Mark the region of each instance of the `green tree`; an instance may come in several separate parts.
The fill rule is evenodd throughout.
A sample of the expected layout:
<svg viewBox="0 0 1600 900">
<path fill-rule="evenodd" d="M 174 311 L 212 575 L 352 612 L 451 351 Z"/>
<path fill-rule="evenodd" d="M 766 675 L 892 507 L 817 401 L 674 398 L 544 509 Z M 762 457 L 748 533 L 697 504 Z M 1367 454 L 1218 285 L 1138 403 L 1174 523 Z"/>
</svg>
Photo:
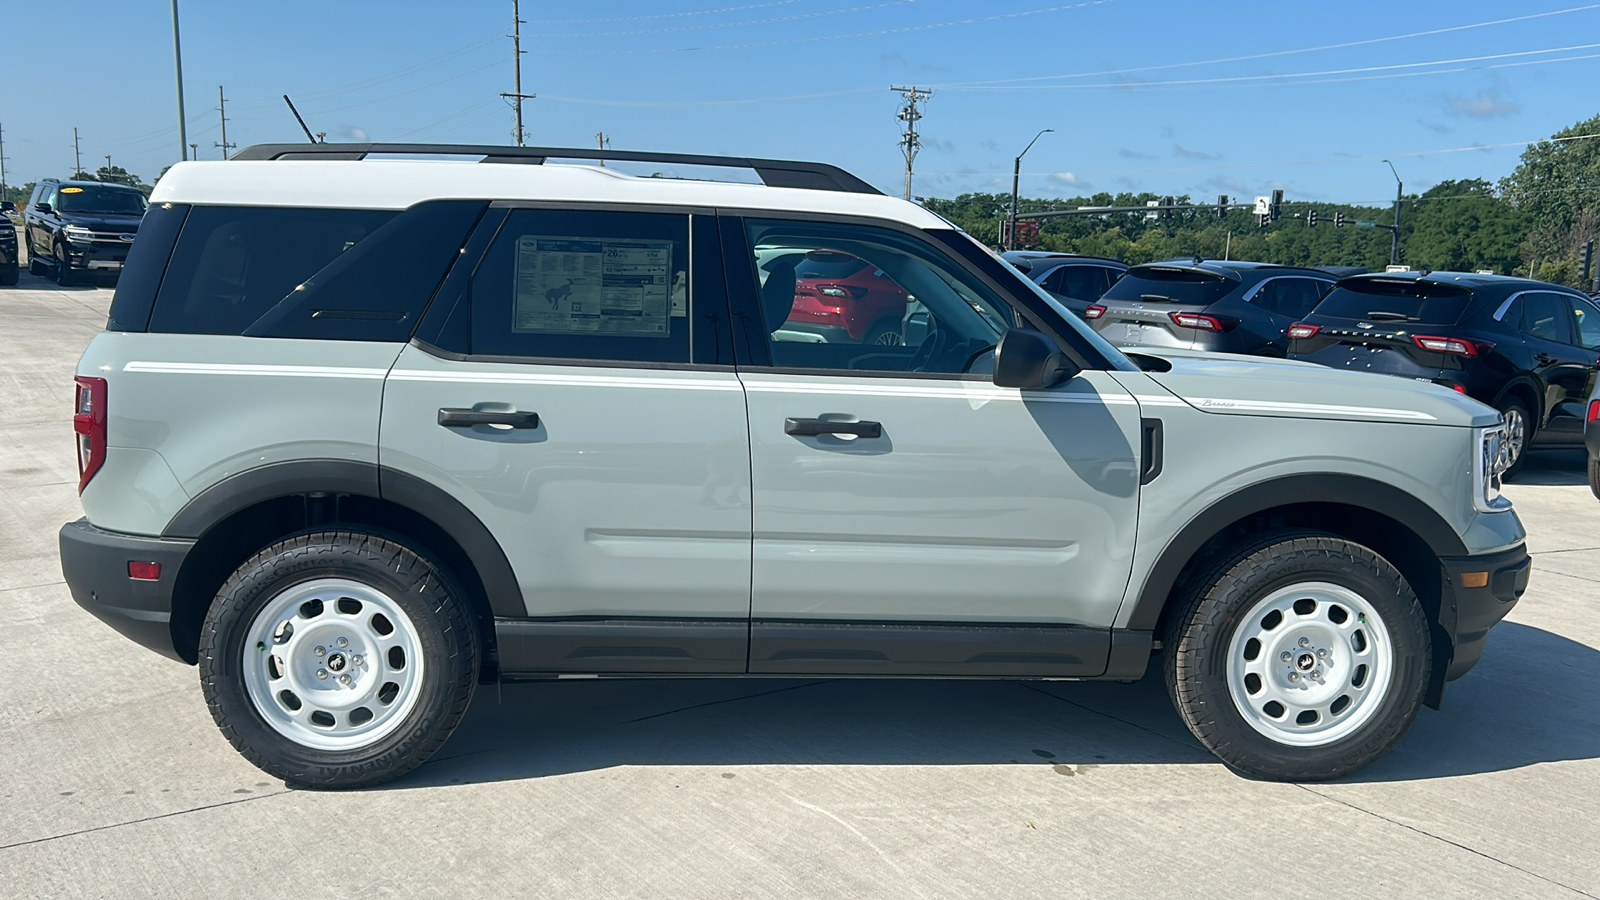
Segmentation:
<svg viewBox="0 0 1600 900">
<path fill-rule="evenodd" d="M 103 183 L 119 184 L 138 187 L 141 179 L 119 166 L 103 166 L 96 170 L 94 179 Z"/>
<path fill-rule="evenodd" d="M 1497 196 L 1492 183 L 1481 179 L 1440 182 L 1408 205 L 1410 232 L 1405 241 L 1407 263 L 1415 266 L 1426 265 L 1436 270 L 1469 271 L 1487 269 L 1499 274 L 1510 274 L 1521 262 L 1521 246 L 1525 230 L 1523 211 Z"/>
<path fill-rule="evenodd" d="M 1521 260 L 1536 276 L 1571 283 L 1576 276 L 1577 248 L 1600 232 L 1600 115 L 1557 132 L 1551 139 L 1531 144 L 1523 153 L 1516 169 L 1501 182 L 1501 193 L 1514 204 L 1523 217 L 1527 234 L 1521 244 Z"/>
</svg>

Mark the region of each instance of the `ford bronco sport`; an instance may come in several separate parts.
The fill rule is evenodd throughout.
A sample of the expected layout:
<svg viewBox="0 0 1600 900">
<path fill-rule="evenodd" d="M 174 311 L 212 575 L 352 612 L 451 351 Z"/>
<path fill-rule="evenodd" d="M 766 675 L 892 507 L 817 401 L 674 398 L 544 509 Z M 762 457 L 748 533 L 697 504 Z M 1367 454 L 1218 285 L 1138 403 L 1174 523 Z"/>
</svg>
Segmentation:
<svg viewBox="0 0 1600 900">
<path fill-rule="evenodd" d="M 109 313 L 77 368 L 76 431 L 84 518 L 61 529 L 61 561 L 75 601 L 138 643 L 199 668 L 204 696 L 223 734 L 255 765 L 296 785 L 371 786 L 415 768 L 446 741 L 479 685 L 496 679 L 673 675 L 969 677 L 1134 680 L 1157 668 L 1193 734 L 1237 772 L 1268 779 L 1330 779 L 1372 762 L 1481 657 L 1487 634 L 1525 591 L 1529 566 L 1521 523 L 1497 489 L 1503 429 L 1495 410 L 1443 387 L 1300 364 L 1160 349 L 1125 356 L 983 246 L 935 216 L 825 164 L 607 151 L 605 160 L 754 168 L 764 185 L 633 177 L 615 169 L 548 161 L 601 159 L 600 151 L 413 145 L 267 145 L 225 161 L 178 163 L 158 185 Z M 796 308 L 796 258 L 857 258 L 915 297 L 922 325 L 895 344 L 785 327 Z M 482 157 L 475 166 L 397 154 Z"/>
</svg>

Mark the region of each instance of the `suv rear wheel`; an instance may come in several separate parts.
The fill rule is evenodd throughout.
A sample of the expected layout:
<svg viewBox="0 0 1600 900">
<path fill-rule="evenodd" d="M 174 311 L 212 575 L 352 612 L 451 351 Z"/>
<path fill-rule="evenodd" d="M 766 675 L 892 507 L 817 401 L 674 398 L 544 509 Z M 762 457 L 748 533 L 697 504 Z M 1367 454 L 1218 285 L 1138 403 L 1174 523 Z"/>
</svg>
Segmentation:
<svg viewBox="0 0 1600 900">
<path fill-rule="evenodd" d="M 1600 456 L 1589 455 L 1587 462 L 1588 478 L 1591 491 L 1597 499 L 1600 499 Z"/>
<path fill-rule="evenodd" d="M 1533 436 L 1533 420 L 1529 409 L 1522 400 L 1514 396 L 1503 399 L 1498 407 L 1502 422 L 1506 430 L 1506 447 L 1507 465 L 1502 474 L 1502 478 L 1508 478 L 1519 470 Z"/>
<path fill-rule="evenodd" d="M 348 531 L 321 531 L 295 536 L 264 549 L 240 567 L 222 588 L 206 619 L 199 653 L 204 695 L 219 728 L 240 753 L 263 770 L 294 785 L 339 788 L 364 787 L 388 781 L 420 765 L 444 743 L 468 707 L 475 687 L 479 654 L 476 634 L 458 589 L 444 573 L 413 550 L 373 534 Z"/>
<path fill-rule="evenodd" d="M 1194 581 L 1191 596 L 1168 626 L 1166 676 L 1172 700 L 1193 734 L 1230 767 L 1249 776 L 1277 780 L 1326 780 L 1360 769 L 1392 749 L 1417 714 L 1432 662 L 1427 620 L 1409 584 L 1387 561 L 1363 546 L 1320 532 L 1278 532 L 1250 541 L 1223 555 Z"/>
</svg>

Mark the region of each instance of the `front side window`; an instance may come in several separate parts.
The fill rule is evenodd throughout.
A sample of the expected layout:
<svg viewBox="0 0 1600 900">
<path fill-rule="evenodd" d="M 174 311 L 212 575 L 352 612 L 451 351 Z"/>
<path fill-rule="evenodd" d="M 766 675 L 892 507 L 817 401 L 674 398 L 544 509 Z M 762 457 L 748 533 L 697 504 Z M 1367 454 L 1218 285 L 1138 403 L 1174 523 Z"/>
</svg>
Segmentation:
<svg viewBox="0 0 1600 900">
<path fill-rule="evenodd" d="M 1574 343 L 1571 328 L 1572 311 L 1562 295 L 1545 292 L 1536 292 L 1523 296 L 1522 301 L 1522 332 L 1530 337 L 1551 342 L 1570 344 Z"/>
<path fill-rule="evenodd" d="M 689 363 L 688 215 L 673 214 L 518 209 L 509 214 L 478 267 L 470 289 L 471 353 L 481 355 L 651 363 Z"/>
<path fill-rule="evenodd" d="M 746 224 L 773 366 L 787 368 L 955 375 L 979 370 L 1013 317 L 1010 307 L 938 250 L 900 232 L 868 226 L 750 219 Z"/>
<path fill-rule="evenodd" d="M 1578 333 L 1578 344 L 1589 350 L 1600 350 L 1600 308 L 1590 302 L 1573 297 L 1568 297 L 1569 302 L 1572 306 Z"/>
</svg>

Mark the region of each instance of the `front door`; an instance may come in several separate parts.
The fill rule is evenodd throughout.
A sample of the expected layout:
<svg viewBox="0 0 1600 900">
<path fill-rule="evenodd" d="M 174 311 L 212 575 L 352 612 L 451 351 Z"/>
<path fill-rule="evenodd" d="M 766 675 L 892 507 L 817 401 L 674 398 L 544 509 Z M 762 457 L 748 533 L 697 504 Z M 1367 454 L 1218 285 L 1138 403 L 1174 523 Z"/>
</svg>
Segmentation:
<svg viewBox="0 0 1600 900">
<path fill-rule="evenodd" d="M 739 237 L 749 263 L 730 267 L 730 290 L 759 299 L 766 359 L 740 369 L 749 408 L 754 510 L 751 671 L 883 674 L 1019 674 L 1096 675 L 1104 671 L 1111 624 L 1129 577 L 1139 485 L 1136 450 L 1141 421 L 1135 400 L 1105 372 L 1086 372 L 1054 389 L 1022 392 L 992 385 L 993 344 L 1016 318 L 1003 299 L 937 247 L 907 233 L 862 225 L 748 219 Z M 922 319 L 896 343 L 864 344 L 843 332 L 796 328 L 795 268 L 809 258 L 836 261 L 851 256 L 896 282 Z"/>
<path fill-rule="evenodd" d="M 464 258 L 435 301 L 449 315 L 437 341 L 457 344 L 447 349 L 414 342 L 403 351 L 386 381 L 379 462 L 443 488 L 480 519 L 505 551 L 522 592 L 528 620 L 499 623 L 502 668 L 526 671 L 744 672 L 749 605 L 750 537 L 749 463 L 743 392 L 731 363 L 729 339 L 719 332 L 727 321 L 714 219 L 701 217 L 709 266 L 689 259 L 691 214 L 495 208 L 480 228 L 498 229 L 479 262 Z"/>
</svg>

